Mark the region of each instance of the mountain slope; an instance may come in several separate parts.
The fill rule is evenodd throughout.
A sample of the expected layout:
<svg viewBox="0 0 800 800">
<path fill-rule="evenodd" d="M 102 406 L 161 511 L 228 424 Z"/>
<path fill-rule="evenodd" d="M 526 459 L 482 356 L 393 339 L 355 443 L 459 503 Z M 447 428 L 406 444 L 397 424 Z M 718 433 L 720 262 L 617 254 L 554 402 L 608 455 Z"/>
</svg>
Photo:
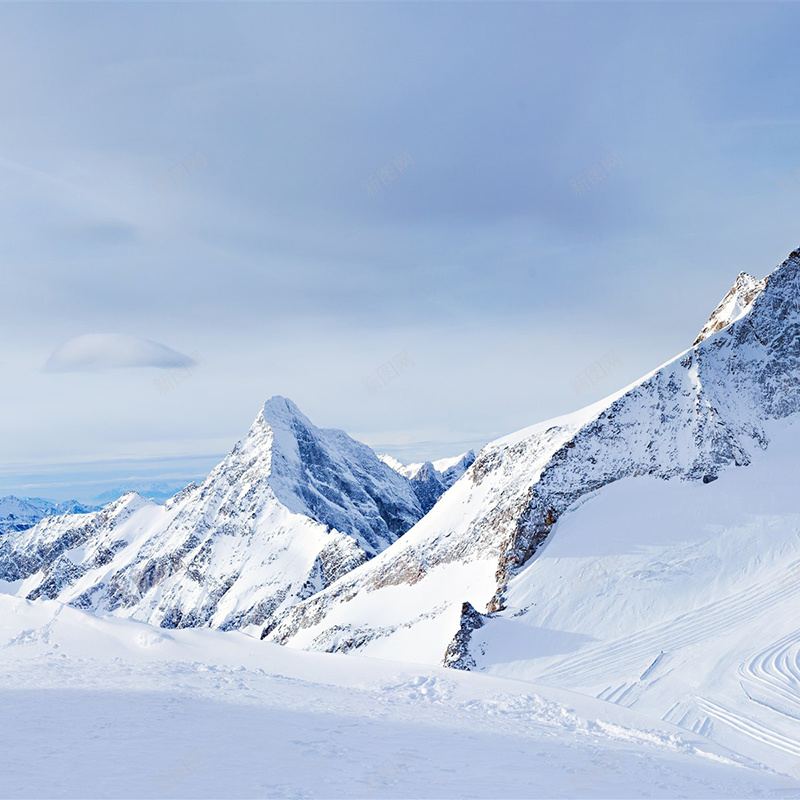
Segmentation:
<svg viewBox="0 0 800 800">
<path fill-rule="evenodd" d="M 693 344 L 697 344 L 741 317 L 749 310 L 751 304 L 764 288 L 766 284 L 766 280 L 757 280 L 747 273 L 743 272 L 738 276 L 731 289 L 726 295 L 712 314 Z"/>
<path fill-rule="evenodd" d="M 320 589 L 389 546 L 423 515 L 410 483 L 380 461 L 370 449 L 340 431 L 317 429 L 292 402 L 277 396 L 266 403 L 248 433 L 200 486 L 189 486 L 161 507 L 132 493 L 94 514 L 48 520 L 20 534 L 9 534 L 0 541 L 0 581 L 20 596 L 55 598 L 87 610 L 129 616 L 167 627 L 215 626 L 227 629 L 263 625 L 276 613 Z"/>
<path fill-rule="evenodd" d="M 452 665 L 469 666 L 476 660 L 468 645 L 476 621 L 468 604 L 480 613 L 499 613 L 508 606 L 508 583 L 520 574 L 565 517 L 603 487 L 622 479 L 657 478 L 699 482 L 700 488 L 716 480 L 726 468 L 747 465 L 770 443 L 765 425 L 800 411 L 800 252 L 794 253 L 754 290 L 754 286 L 732 289 L 739 311 L 715 315 L 715 333 L 703 337 L 689 350 L 620 392 L 578 412 L 534 426 L 487 445 L 466 473 L 410 532 L 380 556 L 294 608 L 276 628 L 267 633 L 270 639 L 294 646 L 337 651 L 358 650 L 383 657 L 441 663 L 446 651 Z"/>
<path fill-rule="evenodd" d="M 465 650 L 474 669 L 574 690 L 620 704 L 699 732 L 782 771 L 792 771 L 800 754 L 800 623 L 796 615 L 800 600 L 800 507 L 797 483 L 800 424 L 775 421 L 765 424 L 771 444 L 746 469 L 725 471 L 713 484 L 640 478 L 626 478 L 595 493 L 559 523 L 546 547 L 509 583 L 504 611 L 482 617 Z"/>
</svg>

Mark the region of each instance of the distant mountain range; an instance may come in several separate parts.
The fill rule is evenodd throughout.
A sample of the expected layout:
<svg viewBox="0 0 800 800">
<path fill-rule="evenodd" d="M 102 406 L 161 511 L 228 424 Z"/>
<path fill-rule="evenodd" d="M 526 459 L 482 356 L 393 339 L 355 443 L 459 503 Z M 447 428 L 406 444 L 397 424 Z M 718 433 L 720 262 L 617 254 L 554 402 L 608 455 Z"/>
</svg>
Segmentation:
<svg viewBox="0 0 800 800">
<path fill-rule="evenodd" d="M 425 514 L 429 511 L 447 489 L 449 489 L 475 460 L 475 453 L 471 450 L 456 457 L 405 465 L 389 454 L 379 454 L 378 458 L 401 475 L 409 479 Z"/>
<path fill-rule="evenodd" d="M 0 535 L 13 531 L 20 531 L 29 528 L 45 517 L 67 514 L 79 514 L 97 510 L 98 506 L 83 504 L 75 500 L 55 502 L 40 498 L 20 497 L 10 495 L 0 498 Z"/>
<path fill-rule="evenodd" d="M 109 489 L 92 498 L 92 503 L 103 505 L 114 501 L 126 494 L 134 492 L 144 497 L 160 502 L 168 500 L 186 486 L 186 481 L 170 481 L 146 484 L 142 483 L 134 483 Z"/>
</svg>

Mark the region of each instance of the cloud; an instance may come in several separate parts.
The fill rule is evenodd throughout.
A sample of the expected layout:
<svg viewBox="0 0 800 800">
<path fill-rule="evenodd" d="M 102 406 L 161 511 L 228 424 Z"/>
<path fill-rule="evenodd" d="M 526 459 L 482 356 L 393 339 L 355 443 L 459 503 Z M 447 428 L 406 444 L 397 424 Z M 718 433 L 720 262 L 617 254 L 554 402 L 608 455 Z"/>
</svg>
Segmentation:
<svg viewBox="0 0 800 800">
<path fill-rule="evenodd" d="M 97 372 L 106 370 L 145 367 L 169 368 L 180 365 L 191 366 L 197 364 L 194 359 L 160 343 L 123 334 L 87 334 L 72 339 L 55 349 L 44 365 L 43 372 Z"/>
</svg>

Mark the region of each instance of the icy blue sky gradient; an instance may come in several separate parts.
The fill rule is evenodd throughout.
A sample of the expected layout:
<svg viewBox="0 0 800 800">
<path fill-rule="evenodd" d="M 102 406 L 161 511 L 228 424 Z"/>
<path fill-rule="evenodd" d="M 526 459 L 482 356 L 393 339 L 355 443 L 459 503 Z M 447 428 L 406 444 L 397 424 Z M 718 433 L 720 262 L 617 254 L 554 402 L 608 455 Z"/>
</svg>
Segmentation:
<svg viewBox="0 0 800 800">
<path fill-rule="evenodd" d="M 193 478 L 244 433 L 267 396 L 288 395 L 319 425 L 339 428 L 405 459 L 451 454 L 607 395 L 685 349 L 742 268 L 761 277 L 800 243 L 800 183 L 782 183 L 800 163 L 800 114 L 797 99 L 799 6 L 793 4 L 81 4 L 0 5 L 0 260 L 3 312 L 0 316 L 0 493 L 89 497 L 130 477 L 175 475 L 176 465 L 194 459 Z M 94 372 L 42 372 L 51 352 L 76 336 L 113 333 L 155 341 L 203 362 L 165 388 L 168 373 L 156 367 Z M 402 152 L 415 164 L 370 196 L 362 182 Z M 362 382 L 402 351 L 414 362 L 371 395 Z M 619 161 L 608 176 L 577 196 L 570 182 L 613 152 Z M 581 378 L 587 368 L 611 352 L 616 365 L 592 384 Z M 164 192 L 171 169 L 197 152 L 191 175 Z"/>
</svg>

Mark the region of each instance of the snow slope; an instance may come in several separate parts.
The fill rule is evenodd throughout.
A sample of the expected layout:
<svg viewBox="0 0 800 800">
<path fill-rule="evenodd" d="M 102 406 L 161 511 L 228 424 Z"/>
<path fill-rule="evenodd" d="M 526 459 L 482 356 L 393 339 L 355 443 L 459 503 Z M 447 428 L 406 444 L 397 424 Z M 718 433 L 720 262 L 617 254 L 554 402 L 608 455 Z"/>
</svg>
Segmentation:
<svg viewBox="0 0 800 800">
<path fill-rule="evenodd" d="M 48 519 L 23 532 L 6 534 L 0 541 L 0 588 L 28 598 L 56 598 L 84 609 L 130 616 L 170 628 L 208 625 L 228 629 L 262 625 L 303 597 L 309 596 L 391 544 L 421 517 L 422 511 L 410 483 L 378 460 L 372 450 L 337 430 L 318 430 L 292 402 L 277 396 L 266 403 L 247 435 L 200 486 L 191 485 L 162 506 L 130 493 L 96 513 Z"/>
<path fill-rule="evenodd" d="M 756 766 L 705 738 L 612 704 L 568 692 L 478 674 L 292 650 L 262 643 L 239 632 L 159 629 L 129 620 L 96 617 L 53 601 L 32 602 L 0 595 L 0 752 L 0 797 L 239 798 L 318 798 L 637 797 L 645 793 L 651 797 L 799 797 L 800 780 Z"/>
<path fill-rule="evenodd" d="M 565 518 L 534 560 L 509 582 L 505 610 L 483 619 L 484 625 L 473 631 L 468 648 L 479 670 L 581 691 L 692 729 L 781 771 L 792 771 L 800 762 L 800 513 L 797 461 L 800 450 L 800 423 L 783 426 L 769 425 L 770 445 L 747 469 L 724 472 L 714 484 L 627 478 L 601 490 Z"/>
</svg>

